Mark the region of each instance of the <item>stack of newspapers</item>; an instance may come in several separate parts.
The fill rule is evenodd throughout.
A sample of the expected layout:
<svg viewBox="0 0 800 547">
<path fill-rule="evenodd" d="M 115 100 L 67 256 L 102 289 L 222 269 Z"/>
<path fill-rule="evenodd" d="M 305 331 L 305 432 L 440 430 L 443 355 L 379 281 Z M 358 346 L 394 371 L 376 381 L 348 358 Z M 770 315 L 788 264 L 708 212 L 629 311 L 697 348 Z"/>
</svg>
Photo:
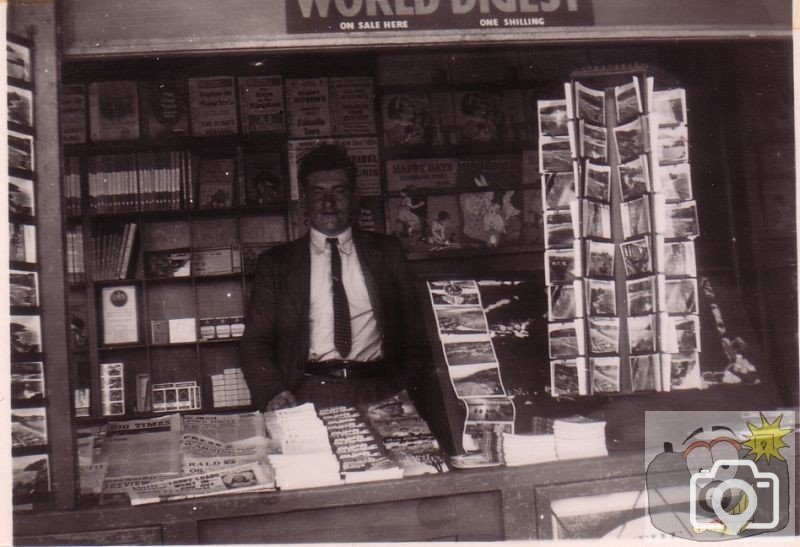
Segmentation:
<svg viewBox="0 0 800 547">
<path fill-rule="evenodd" d="M 313 404 L 308 403 L 294 407 L 265 413 L 264 420 L 267 431 L 273 442 L 273 448 L 277 448 L 281 453 L 269 454 L 269 461 L 275 472 L 275 480 L 278 487 L 283 490 L 334 485 L 341 483 L 339 462 L 331 448 L 326 427 L 316 414 Z"/>
<path fill-rule="evenodd" d="M 555 448 L 558 459 L 562 460 L 606 456 L 608 455 L 605 436 L 605 421 L 594 420 L 581 416 L 573 416 L 554 420 L 553 429 L 555 440 Z"/>
<path fill-rule="evenodd" d="M 502 433 L 500 448 L 502 460 L 506 466 L 516 466 L 548 462 L 557 460 L 555 434 L 516 434 Z"/>
</svg>

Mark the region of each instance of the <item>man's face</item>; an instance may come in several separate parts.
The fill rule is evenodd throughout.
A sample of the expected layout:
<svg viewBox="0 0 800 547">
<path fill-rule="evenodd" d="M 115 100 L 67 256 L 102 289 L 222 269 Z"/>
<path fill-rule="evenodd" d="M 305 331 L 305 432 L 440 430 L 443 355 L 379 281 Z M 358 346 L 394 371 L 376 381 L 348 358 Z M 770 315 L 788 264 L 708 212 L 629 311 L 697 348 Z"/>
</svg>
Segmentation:
<svg viewBox="0 0 800 547">
<path fill-rule="evenodd" d="M 350 226 L 355 200 L 354 193 L 345 171 L 340 169 L 313 172 L 308 176 L 307 189 L 307 205 L 311 226 L 322 233 L 329 236 L 336 236 Z"/>
</svg>

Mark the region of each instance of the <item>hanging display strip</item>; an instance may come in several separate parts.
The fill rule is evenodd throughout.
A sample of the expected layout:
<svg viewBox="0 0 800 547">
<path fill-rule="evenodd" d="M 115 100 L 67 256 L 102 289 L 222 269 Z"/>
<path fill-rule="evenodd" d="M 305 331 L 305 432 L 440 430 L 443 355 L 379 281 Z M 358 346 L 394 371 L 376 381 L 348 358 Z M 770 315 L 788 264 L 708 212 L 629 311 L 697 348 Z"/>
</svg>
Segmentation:
<svg viewBox="0 0 800 547">
<path fill-rule="evenodd" d="M 427 285 L 437 325 L 438 335 L 446 361 L 450 380 L 456 395 L 465 405 L 466 413 L 462 441 L 464 451 L 475 456 L 486 464 L 500 464 L 496 443 L 503 433 L 513 434 L 516 411 L 513 401 L 506 391 L 500 372 L 500 366 L 495 350 L 477 282 L 473 280 L 447 280 L 443 281 L 429 281 Z"/>
<path fill-rule="evenodd" d="M 700 347 L 697 277 L 693 240 L 699 235 L 696 205 L 691 187 L 685 93 L 684 89 L 654 90 L 654 78 L 631 74 L 629 82 L 599 90 L 578 81 L 565 84 L 565 99 L 538 101 L 540 165 L 545 225 L 545 276 L 548 298 L 548 331 L 552 397 L 644 391 L 664 391 L 702 387 L 698 354 Z"/>
</svg>

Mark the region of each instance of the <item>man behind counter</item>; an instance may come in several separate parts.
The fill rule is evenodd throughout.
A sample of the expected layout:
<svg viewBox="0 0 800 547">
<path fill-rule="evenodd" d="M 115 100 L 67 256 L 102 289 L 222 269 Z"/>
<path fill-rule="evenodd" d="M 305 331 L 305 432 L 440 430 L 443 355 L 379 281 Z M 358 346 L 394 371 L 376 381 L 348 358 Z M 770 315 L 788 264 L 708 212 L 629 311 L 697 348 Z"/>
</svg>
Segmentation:
<svg viewBox="0 0 800 547">
<path fill-rule="evenodd" d="M 355 190 L 356 168 L 344 149 L 335 145 L 321 145 L 309 153 L 300 164 L 297 178 L 304 189 L 311 230 L 304 237 L 266 251 L 259 257 L 246 318 L 246 327 L 241 346 L 243 371 L 255 406 L 263 410 L 273 410 L 311 401 L 318 407 L 375 401 L 406 388 L 413 397 L 422 365 L 427 364 L 427 342 L 423 334 L 410 271 L 398 239 L 381 234 L 361 231 L 352 227 L 356 201 Z"/>
</svg>

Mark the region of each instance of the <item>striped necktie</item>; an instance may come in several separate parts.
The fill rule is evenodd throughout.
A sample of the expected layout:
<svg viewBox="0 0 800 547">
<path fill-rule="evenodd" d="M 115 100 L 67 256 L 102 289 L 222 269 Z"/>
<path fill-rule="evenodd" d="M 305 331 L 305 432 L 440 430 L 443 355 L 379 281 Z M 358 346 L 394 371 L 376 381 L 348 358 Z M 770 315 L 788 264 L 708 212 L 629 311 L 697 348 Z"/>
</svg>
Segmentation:
<svg viewBox="0 0 800 547">
<path fill-rule="evenodd" d="M 337 238 L 327 238 L 327 242 L 330 244 L 331 252 L 331 271 L 333 298 L 334 332 L 334 344 L 337 350 L 343 359 L 346 359 L 350 352 L 352 344 L 352 338 L 349 306 L 342 278 L 342 267 Z"/>
</svg>

